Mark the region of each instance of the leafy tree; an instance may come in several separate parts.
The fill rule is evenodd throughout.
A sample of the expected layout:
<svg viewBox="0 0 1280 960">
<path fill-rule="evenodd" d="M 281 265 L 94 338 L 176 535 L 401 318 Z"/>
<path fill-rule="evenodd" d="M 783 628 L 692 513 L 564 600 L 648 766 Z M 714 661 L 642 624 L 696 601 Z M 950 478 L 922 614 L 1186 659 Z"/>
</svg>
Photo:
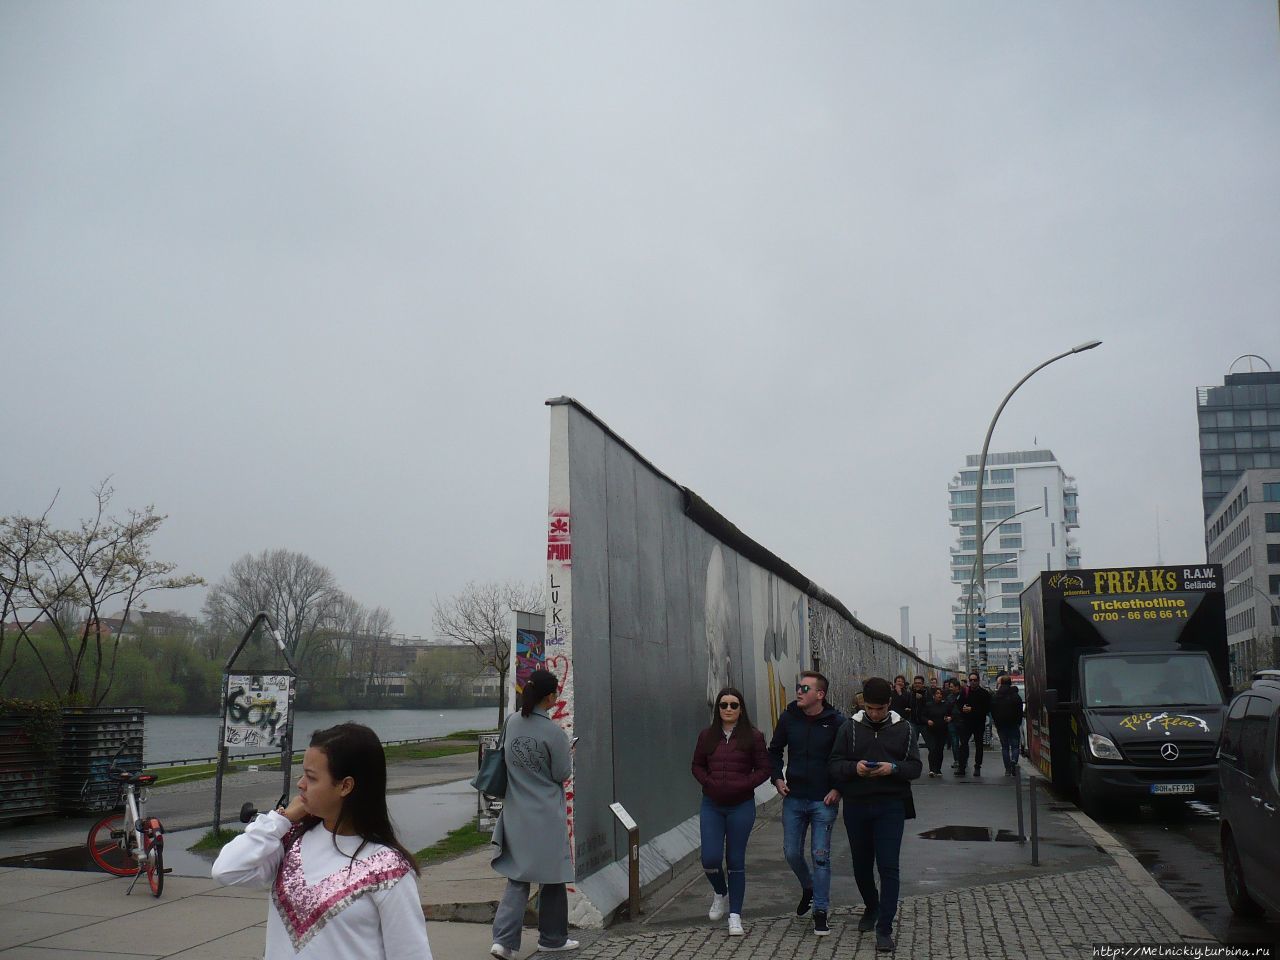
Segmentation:
<svg viewBox="0 0 1280 960">
<path fill-rule="evenodd" d="M 10 516 L 0 520 L 0 684 L 16 667 L 19 649 L 25 647 L 39 667 L 41 682 L 62 705 L 101 705 L 111 692 L 121 645 L 121 630 L 107 623 L 107 604 L 121 605 L 120 626 L 126 623 L 135 606 L 143 607 L 142 596 L 157 590 L 174 590 L 205 583 L 198 575 L 174 576 L 176 564 L 155 560 L 150 555 L 150 541 L 166 518 L 149 506 L 142 510 L 129 509 L 121 518 L 108 513 L 114 490 L 104 481 L 94 490 L 95 514 L 71 529 L 58 529 L 48 522 L 49 509 L 40 518 Z M 37 623 L 52 633 L 56 645 L 34 643 L 33 625 Z"/>
<path fill-rule="evenodd" d="M 504 583 L 490 582 L 478 583 L 473 581 L 467 583 L 462 591 L 444 600 L 435 598 L 433 622 L 437 636 L 449 642 L 469 645 L 477 653 L 480 665 L 495 669 L 499 673 L 501 694 L 498 706 L 498 721 L 500 726 L 505 718 L 507 684 L 514 636 L 514 611 L 540 609 L 544 604 L 541 586 L 508 581 Z"/>
</svg>

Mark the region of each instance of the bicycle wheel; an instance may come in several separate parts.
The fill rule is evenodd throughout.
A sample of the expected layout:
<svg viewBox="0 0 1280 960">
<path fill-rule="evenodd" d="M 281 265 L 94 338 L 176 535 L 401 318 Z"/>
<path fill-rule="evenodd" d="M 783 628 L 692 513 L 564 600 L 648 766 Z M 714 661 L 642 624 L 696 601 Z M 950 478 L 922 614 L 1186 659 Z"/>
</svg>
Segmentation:
<svg viewBox="0 0 1280 960">
<path fill-rule="evenodd" d="M 117 876 L 132 876 L 138 872 L 138 866 L 134 858 L 126 848 L 127 838 L 124 832 L 124 813 L 114 812 L 103 817 L 90 828 L 87 843 L 90 855 L 94 863 L 104 871 Z"/>
<path fill-rule="evenodd" d="M 161 896 L 164 882 L 163 855 L 163 834 L 156 827 L 150 827 L 144 835 L 145 849 L 145 865 L 148 883 L 155 898 Z"/>
</svg>

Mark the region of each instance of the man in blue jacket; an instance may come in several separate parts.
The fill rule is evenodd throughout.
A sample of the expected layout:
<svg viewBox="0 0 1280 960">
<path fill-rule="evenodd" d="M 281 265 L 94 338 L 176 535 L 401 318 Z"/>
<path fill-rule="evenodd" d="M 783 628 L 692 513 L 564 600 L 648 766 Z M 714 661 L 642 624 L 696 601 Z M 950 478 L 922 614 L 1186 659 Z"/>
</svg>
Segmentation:
<svg viewBox="0 0 1280 960">
<path fill-rule="evenodd" d="M 803 892 L 795 913 L 803 917 L 813 907 L 814 934 L 820 937 L 829 934 L 830 849 L 832 831 L 837 813 L 840 794 L 831 786 L 827 764 L 836 735 L 845 720 L 844 714 L 826 703 L 828 679 L 816 670 L 801 673 L 796 686 L 796 696 L 779 718 L 769 747 L 775 788 L 783 797 L 784 855 L 800 883 Z M 805 833 L 811 827 L 812 869 L 806 860 L 804 850 Z M 787 757 L 784 777 L 784 751 Z"/>
</svg>

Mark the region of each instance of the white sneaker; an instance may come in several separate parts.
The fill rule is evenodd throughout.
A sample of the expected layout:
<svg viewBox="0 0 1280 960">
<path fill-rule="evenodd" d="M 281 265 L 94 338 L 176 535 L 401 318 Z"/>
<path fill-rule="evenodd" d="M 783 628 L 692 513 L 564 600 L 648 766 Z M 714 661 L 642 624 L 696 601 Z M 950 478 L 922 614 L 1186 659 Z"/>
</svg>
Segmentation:
<svg viewBox="0 0 1280 960">
<path fill-rule="evenodd" d="M 537 948 L 538 952 L 549 953 L 569 951 L 577 949 L 580 945 L 579 941 L 571 939 L 567 939 L 563 945 L 556 947 L 543 946 L 540 942 Z"/>
<path fill-rule="evenodd" d="M 743 936 L 745 932 L 742 923 L 740 915 L 735 913 L 730 913 L 728 919 L 728 936 Z"/>
<path fill-rule="evenodd" d="M 516 951 L 507 948 L 495 942 L 491 947 L 490 952 L 492 956 L 501 960 L 517 960 L 518 955 Z"/>
<path fill-rule="evenodd" d="M 713 921 L 718 921 L 724 918 L 727 911 L 728 901 L 728 895 L 713 894 L 713 898 L 711 906 L 708 912 L 708 918 Z"/>
</svg>

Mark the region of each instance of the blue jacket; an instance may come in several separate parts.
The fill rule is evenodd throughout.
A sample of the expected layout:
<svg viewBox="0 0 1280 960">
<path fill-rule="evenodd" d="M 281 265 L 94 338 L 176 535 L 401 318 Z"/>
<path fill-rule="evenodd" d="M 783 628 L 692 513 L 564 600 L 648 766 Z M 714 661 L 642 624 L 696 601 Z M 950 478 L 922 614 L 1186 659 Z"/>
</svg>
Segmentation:
<svg viewBox="0 0 1280 960">
<path fill-rule="evenodd" d="M 772 780 L 783 779 L 783 752 L 787 753 L 785 779 L 793 797 L 820 802 L 833 787 L 826 767 L 836 735 L 846 718 L 839 710 L 825 704 L 822 712 L 814 717 L 807 716 L 793 700 L 783 712 L 776 725 L 768 750 L 772 763 Z"/>
</svg>

